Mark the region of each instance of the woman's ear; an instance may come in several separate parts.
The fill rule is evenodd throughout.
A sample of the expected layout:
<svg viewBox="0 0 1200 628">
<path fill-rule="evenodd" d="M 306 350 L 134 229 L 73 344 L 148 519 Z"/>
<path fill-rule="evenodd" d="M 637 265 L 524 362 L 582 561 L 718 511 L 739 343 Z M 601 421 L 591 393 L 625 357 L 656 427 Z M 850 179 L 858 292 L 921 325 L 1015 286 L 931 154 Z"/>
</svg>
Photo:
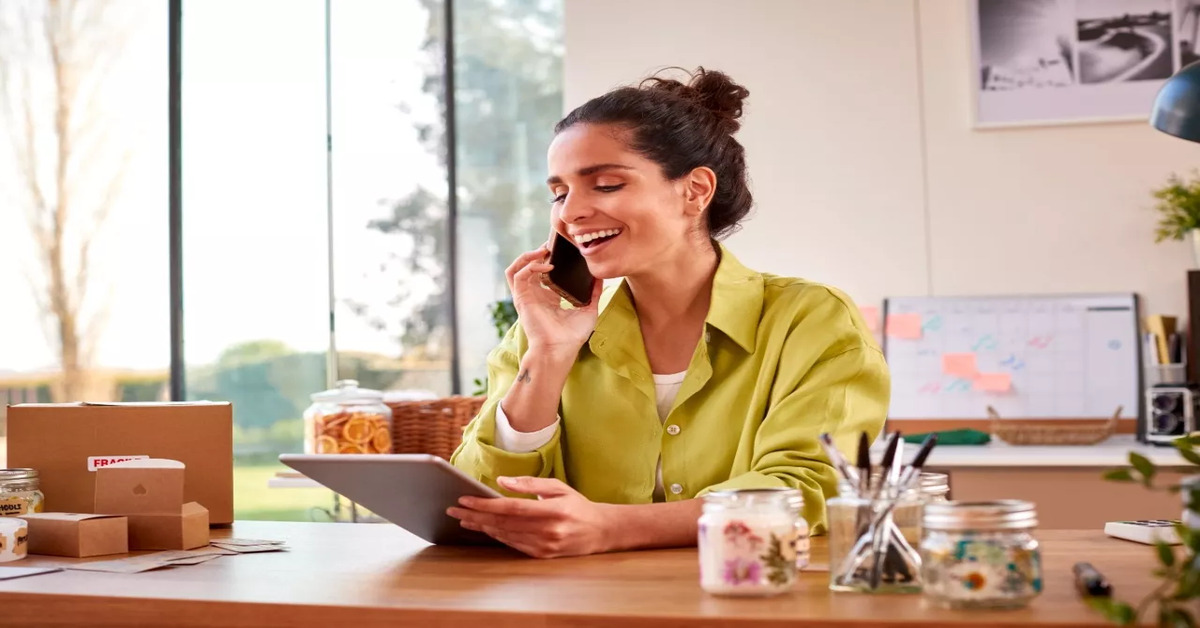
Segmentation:
<svg viewBox="0 0 1200 628">
<path fill-rule="evenodd" d="M 708 167 L 704 166 L 693 169 L 684 179 L 684 193 L 687 204 L 687 210 L 689 214 L 699 215 L 709 206 L 716 191 L 717 179 L 714 171 Z"/>
</svg>

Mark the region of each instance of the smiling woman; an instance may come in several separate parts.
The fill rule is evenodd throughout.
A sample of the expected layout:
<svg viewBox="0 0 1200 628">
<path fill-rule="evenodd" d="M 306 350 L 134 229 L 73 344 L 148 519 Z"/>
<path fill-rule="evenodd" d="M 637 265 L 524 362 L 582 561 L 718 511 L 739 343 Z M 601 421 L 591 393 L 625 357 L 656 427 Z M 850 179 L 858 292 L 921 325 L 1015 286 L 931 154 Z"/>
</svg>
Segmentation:
<svg viewBox="0 0 1200 628">
<path fill-rule="evenodd" d="M 799 488 L 805 499 L 804 515 L 816 534 L 825 530 L 825 498 L 835 493 L 835 475 L 817 440 L 826 431 L 845 447 L 864 430 L 873 439 L 882 427 L 891 386 L 883 357 L 854 306 L 836 289 L 807 281 L 757 272 L 743 266 L 718 239 L 735 230 L 751 208 L 743 146 L 734 138 L 748 91 L 723 73 L 699 69 L 687 83 L 658 77 L 593 98 L 558 122 L 548 153 L 552 228 L 577 246 L 595 280 L 591 301 L 584 307 L 563 308 L 558 296 L 542 287 L 540 277 L 551 270 L 545 246 L 518 256 L 506 272 L 519 319 L 489 356 L 488 399 L 468 428 L 451 462 L 510 497 L 467 501 L 449 512 L 468 526 L 534 556 L 554 556 L 695 543 L 701 496 L 715 490 L 774 487 Z M 620 279 L 602 294 L 602 279 Z"/>
</svg>

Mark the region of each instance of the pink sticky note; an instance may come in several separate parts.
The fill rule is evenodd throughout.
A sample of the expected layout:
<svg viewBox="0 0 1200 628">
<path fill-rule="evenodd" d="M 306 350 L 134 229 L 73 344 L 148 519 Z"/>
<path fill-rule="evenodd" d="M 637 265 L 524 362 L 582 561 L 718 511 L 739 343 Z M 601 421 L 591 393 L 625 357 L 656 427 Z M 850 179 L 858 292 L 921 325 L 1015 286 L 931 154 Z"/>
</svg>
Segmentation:
<svg viewBox="0 0 1200 628">
<path fill-rule="evenodd" d="M 886 332 L 889 337 L 907 339 L 920 339 L 922 335 L 922 326 L 921 316 L 918 312 L 914 314 L 891 314 L 887 316 L 886 325 Z"/>
<path fill-rule="evenodd" d="M 873 333 L 879 331 L 879 307 L 868 306 L 866 307 L 860 307 L 860 312 L 866 323 L 868 330 Z"/>
<path fill-rule="evenodd" d="M 942 356 L 942 369 L 944 374 L 967 379 L 974 379 L 979 375 L 975 353 L 944 353 Z"/>
<path fill-rule="evenodd" d="M 1012 389 L 1011 374 L 1007 373 L 980 373 L 975 380 L 973 387 L 977 390 L 992 392 L 1007 392 Z"/>
</svg>

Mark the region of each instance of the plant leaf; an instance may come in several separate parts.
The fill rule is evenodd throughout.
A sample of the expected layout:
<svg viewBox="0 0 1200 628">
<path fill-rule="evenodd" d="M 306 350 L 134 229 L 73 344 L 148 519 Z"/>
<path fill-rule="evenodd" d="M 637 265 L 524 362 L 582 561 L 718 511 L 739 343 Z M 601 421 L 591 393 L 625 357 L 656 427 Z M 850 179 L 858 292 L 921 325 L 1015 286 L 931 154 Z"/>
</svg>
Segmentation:
<svg viewBox="0 0 1200 628">
<path fill-rule="evenodd" d="M 1130 452 L 1129 455 L 1130 464 L 1143 476 L 1143 482 L 1148 488 L 1157 470 L 1154 464 L 1147 458 L 1143 455 L 1136 452 Z"/>
<path fill-rule="evenodd" d="M 1167 567 L 1172 567 L 1175 562 L 1175 557 L 1171 546 L 1164 542 L 1160 541 L 1155 543 L 1160 563 Z"/>
<path fill-rule="evenodd" d="M 1200 465 L 1200 454 L 1191 448 L 1180 448 L 1178 451 L 1180 455 L 1188 461 L 1195 465 Z"/>
<path fill-rule="evenodd" d="M 1121 602 L 1105 597 L 1090 597 L 1086 599 L 1086 603 L 1095 610 L 1101 613 L 1109 620 L 1120 625 L 1129 625 L 1133 623 L 1134 617 L 1134 609 L 1127 603 Z"/>
<path fill-rule="evenodd" d="M 1106 472 L 1103 476 L 1104 479 L 1112 481 L 1123 482 L 1133 482 L 1137 480 L 1132 475 L 1129 469 L 1121 468 L 1123 469 L 1114 469 Z"/>
</svg>

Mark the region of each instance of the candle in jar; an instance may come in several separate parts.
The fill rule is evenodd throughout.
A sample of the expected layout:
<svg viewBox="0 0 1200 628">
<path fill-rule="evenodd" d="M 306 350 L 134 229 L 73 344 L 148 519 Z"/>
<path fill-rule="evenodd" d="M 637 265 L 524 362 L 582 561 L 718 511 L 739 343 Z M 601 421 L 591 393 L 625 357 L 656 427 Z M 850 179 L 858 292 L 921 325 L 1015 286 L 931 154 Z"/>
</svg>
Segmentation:
<svg viewBox="0 0 1200 628">
<path fill-rule="evenodd" d="M 787 591 L 794 585 L 798 571 L 808 565 L 809 526 L 800 513 L 803 502 L 800 492 L 793 489 L 748 489 L 713 492 L 705 496 L 704 512 L 698 525 L 698 543 L 701 585 L 704 590 L 717 595 L 772 595 Z"/>
</svg>

